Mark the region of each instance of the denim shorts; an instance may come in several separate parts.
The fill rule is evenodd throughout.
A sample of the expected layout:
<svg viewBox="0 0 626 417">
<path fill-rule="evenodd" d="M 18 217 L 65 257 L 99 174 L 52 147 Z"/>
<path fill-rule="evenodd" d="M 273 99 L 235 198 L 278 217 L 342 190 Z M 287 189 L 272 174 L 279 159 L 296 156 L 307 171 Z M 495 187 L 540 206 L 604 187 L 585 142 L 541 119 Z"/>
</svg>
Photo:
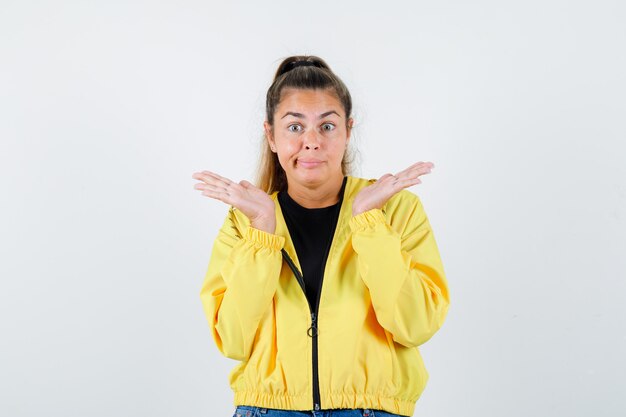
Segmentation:
<svg viewBox="0 0 626 417">
<path fill-rule="evenodd" d="M 232 417 L 407 417 L 398 414 L 394 414 L 383 410 L 367 409 L 333 409 L 313 411 L 285 410 L 252 406 L 238 405 Z"/>
</svg>

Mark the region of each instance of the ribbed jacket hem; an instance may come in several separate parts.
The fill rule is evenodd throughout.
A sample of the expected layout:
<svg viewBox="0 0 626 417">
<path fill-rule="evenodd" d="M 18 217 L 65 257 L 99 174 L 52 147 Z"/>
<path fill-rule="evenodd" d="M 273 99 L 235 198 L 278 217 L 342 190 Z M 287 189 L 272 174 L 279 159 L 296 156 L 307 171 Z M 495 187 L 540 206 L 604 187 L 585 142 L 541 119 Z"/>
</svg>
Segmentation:
<svg viewBox="0 0 626 417">
<path fill-rule="evenodd" d="M 234 406 L 243 405 L 270 408 L 289 410 L 311 410 L 312 394 L 308 393 L 300 395 L 274 395 L 251 391 L 234 391 Z"/>
<path fill-rule="evenodd" d="M 381 410 L 400 415 L 412 416 L 414 412 L 416 401 L 409 401 L 400 399 L 393 397 L 385 397 L 372 394 L 335 392 L 330 394 L 322 394 L 322 399 L 323 409 L 368 409 Z M 311 411 L 312 397 L 310 392 L 302 395 L 273 395 L 249 391 L 236 391 L 234 398 L 234 406 L 243 405 L 288 410 Z"/>
<path fill-rule="evenodd" d="M 334 393 L 322 395 L 322 404 L 325 409 L 330 408 L 366 409 L 381 410 L 397 414 L 412 416 L 414 411 L 416 401 L 409 401 L 400 399 L 393 397 L 388 397 L 372 394 L 337 392 L 332 392 Z"/>
</svg>

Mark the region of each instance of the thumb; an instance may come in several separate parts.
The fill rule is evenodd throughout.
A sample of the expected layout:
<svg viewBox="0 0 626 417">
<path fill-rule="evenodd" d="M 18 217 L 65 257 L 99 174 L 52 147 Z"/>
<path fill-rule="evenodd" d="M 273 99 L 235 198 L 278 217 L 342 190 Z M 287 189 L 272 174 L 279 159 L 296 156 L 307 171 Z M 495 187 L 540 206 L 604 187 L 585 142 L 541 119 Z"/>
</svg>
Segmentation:
<svg viewBox="0 0 626 417">
<path fill-rule="evenodd" d="M 254 185 L 249 182 L 245 180 L 243 180 L 238 183 L 243 186 L 243 187 L 247 189 L 251 187 L 252 186 Z"/>
</svg>

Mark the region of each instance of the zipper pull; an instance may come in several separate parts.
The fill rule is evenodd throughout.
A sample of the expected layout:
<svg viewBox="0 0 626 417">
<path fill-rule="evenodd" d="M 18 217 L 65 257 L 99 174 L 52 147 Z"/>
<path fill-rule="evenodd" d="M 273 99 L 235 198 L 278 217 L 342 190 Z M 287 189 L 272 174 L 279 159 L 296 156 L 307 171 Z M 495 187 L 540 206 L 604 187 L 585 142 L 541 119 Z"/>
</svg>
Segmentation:
<svg viewBox="0 0 626 417">
<path fill-rule="evenodd" d="M 317 335 L 317 330 L 316 315 L 315 313 L 311 313 L 311 321 L 312 319 L 311 327 L 307 330 L 307 334 L 311 337 L 316 337 Z"/>
</svg>

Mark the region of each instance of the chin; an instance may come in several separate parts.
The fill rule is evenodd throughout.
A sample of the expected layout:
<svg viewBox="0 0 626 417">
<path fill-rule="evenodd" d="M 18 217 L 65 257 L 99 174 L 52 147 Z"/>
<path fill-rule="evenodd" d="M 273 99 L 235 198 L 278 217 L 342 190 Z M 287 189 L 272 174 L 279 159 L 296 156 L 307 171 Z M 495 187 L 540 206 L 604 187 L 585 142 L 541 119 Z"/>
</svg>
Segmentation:
<svg viewBox="0 0 626 417">
<path fill-rule="evenodd" d="M 328 174 L 314 170 L 300 170 L 293 173 L 293 177 L 300 182 L 310 184 L 317 184 L 325 182 L 328 178 Z"/>
</svg>

